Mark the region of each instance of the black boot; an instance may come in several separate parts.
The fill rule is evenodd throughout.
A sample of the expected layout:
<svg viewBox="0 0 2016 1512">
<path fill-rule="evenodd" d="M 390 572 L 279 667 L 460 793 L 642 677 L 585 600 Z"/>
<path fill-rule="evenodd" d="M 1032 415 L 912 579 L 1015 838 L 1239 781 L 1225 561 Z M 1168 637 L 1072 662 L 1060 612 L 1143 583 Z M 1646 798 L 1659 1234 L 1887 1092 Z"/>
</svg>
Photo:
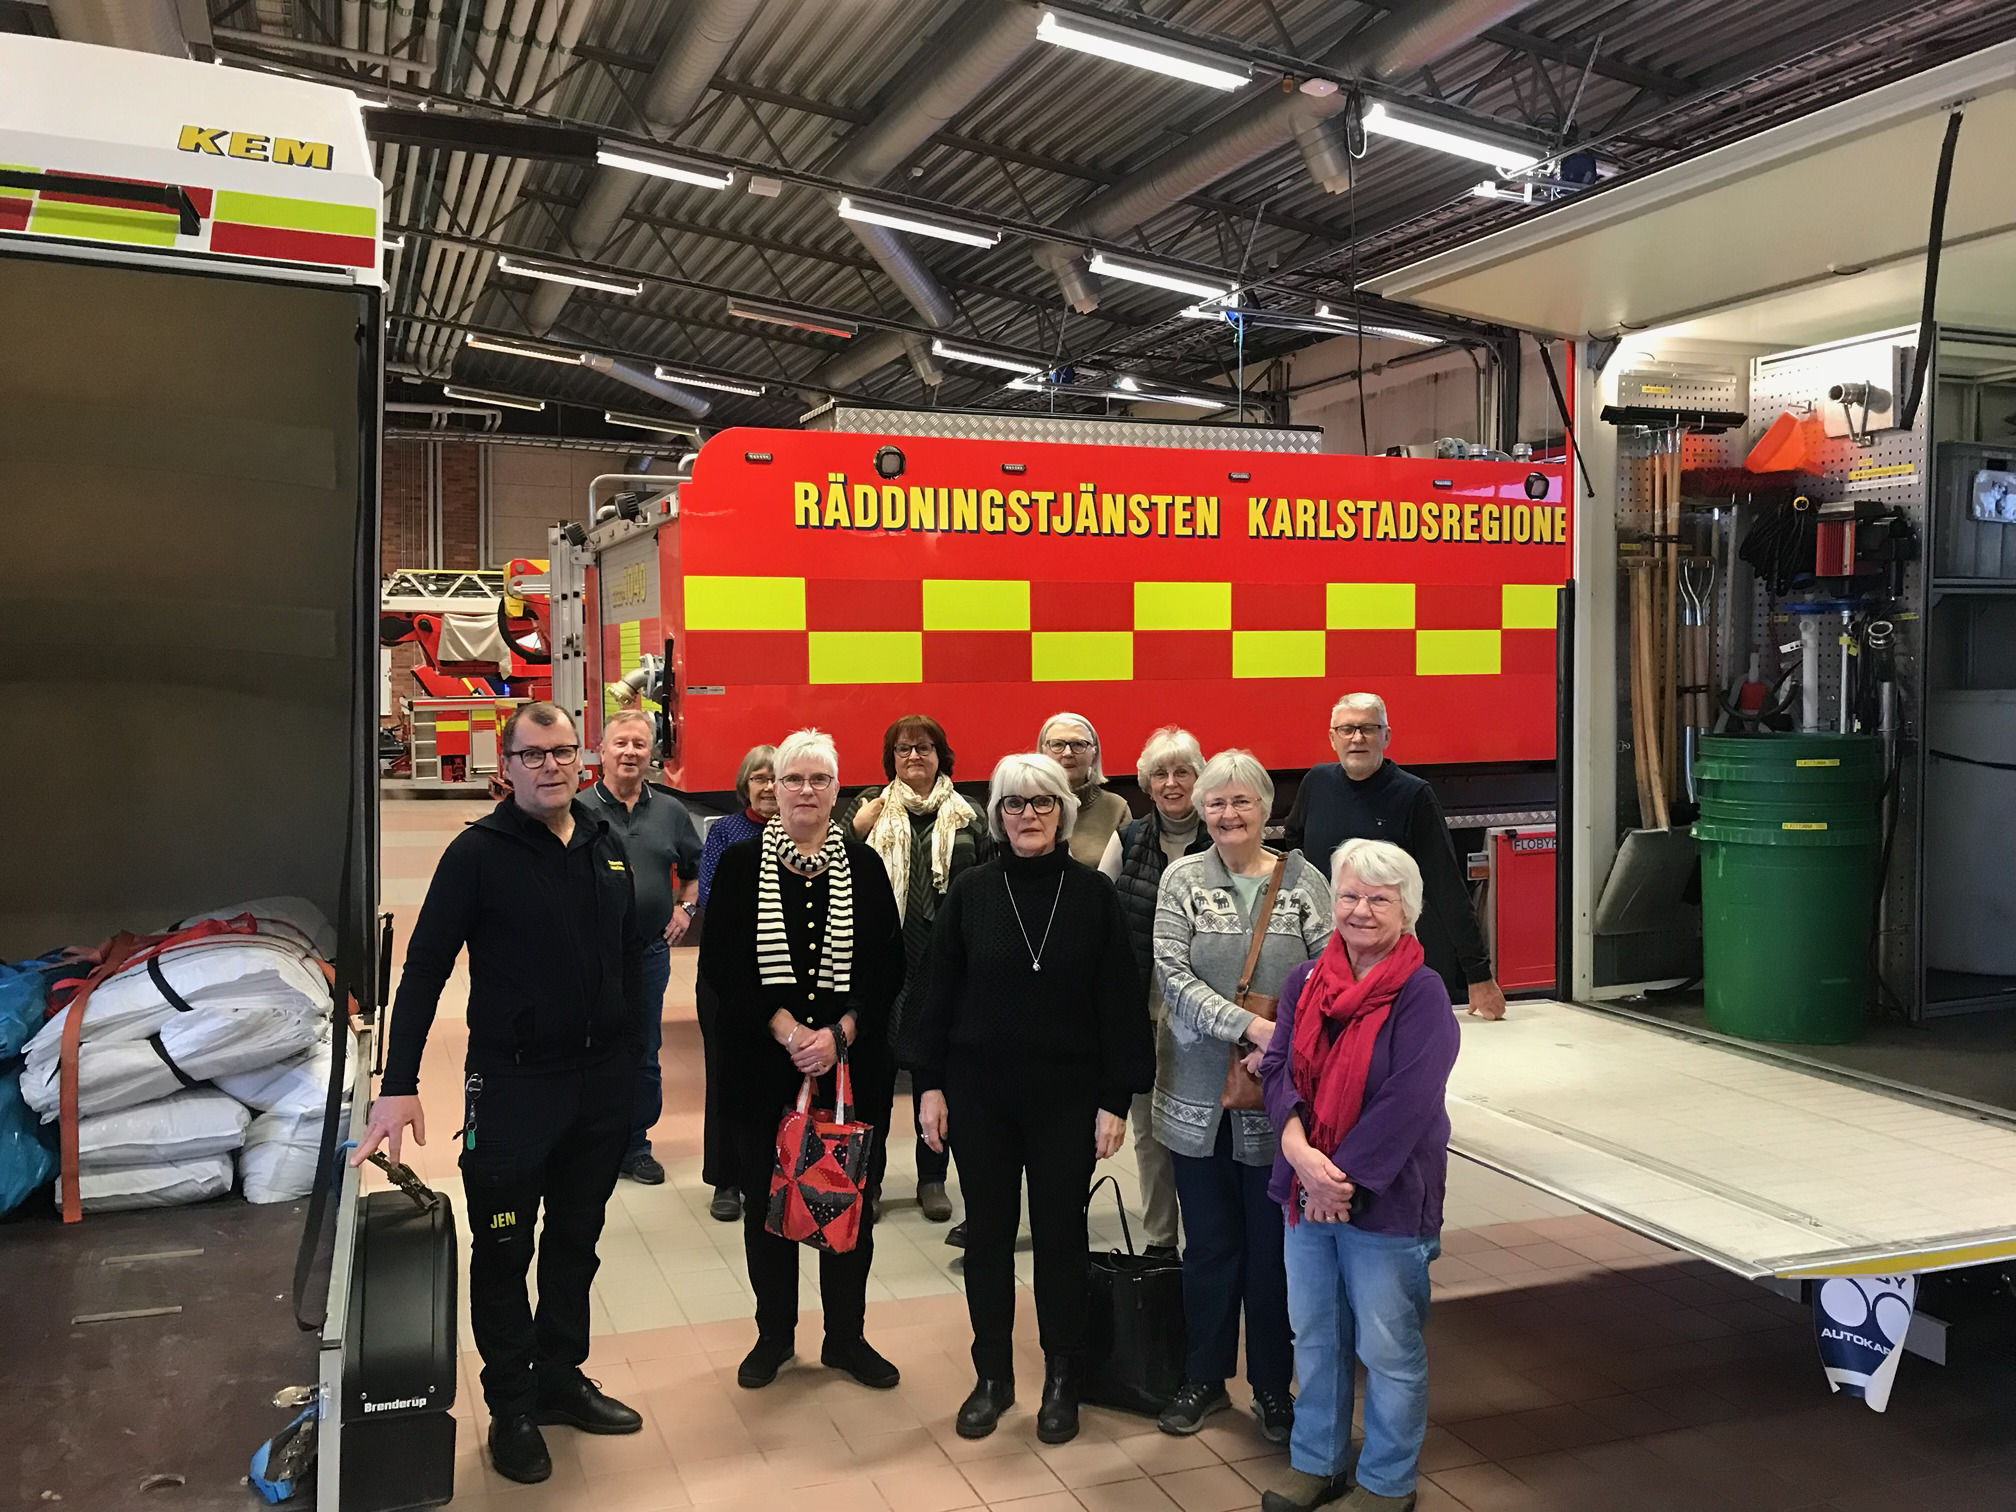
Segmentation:
<svg viewBox="0 0 2016 1512">
<path fill-rule="evenodd" d="M 546 1481 L 552 1473 L 552 1462 L 539 1429 L 531 1414 L 514 1414 L 492 1419 L 488 1439 L 492 1467 L 503 1477 L 519 1483 L 532 1484 Z"/>
<path fill-rule="evenodd" d="M 875 1350 L 862 1337 L 849 1340 L 827 1339 L 822 1347 L 821 1363 L 828 1367 L 845 1371 L 865 1386 L 881 1390 L 892 1389 L 901 1383 L 899 1369 Z"/>
<path fill-rule="evenodd" d="M 993 1432 L 1000 1418 L 1015 1403 L 1013 1380 L 981 1377 L 959 1410 L 955 1425 L 958 1436 L 970 1439 L 984 1438 Z"/>
<path fill-rule="evenodd" d="M 570 1378 L 540 1385 L 536 1418 L 538 1423 L 566 1425 L 592 1434 L 619 1435 L 639 1432 L 644 1424 L 641 1415 L 633 1409 L 602 1392 L 597 1384 L 576 1370 Z"/>
<path fill-rule="evenodd" d="M 1079 1432 L 1079 1400 L 1076 1363 L 1069 1355 L 1049 1356 L 1046 1361 L 1046 1374 L 1038 1417 L 1038 1438 L 1045 1444 L 1059 1444 L 1071 1441 Z"/>
<path fill-rule="evenodd" d="M 781 1367 L 792 1358 L 795 1346 L 792 1337 L 760 1337 L 738 1367 L 737 1380 L 739 1386 L 745 1389 L 759 1389 L 772 1383 Z"/>
</svg>

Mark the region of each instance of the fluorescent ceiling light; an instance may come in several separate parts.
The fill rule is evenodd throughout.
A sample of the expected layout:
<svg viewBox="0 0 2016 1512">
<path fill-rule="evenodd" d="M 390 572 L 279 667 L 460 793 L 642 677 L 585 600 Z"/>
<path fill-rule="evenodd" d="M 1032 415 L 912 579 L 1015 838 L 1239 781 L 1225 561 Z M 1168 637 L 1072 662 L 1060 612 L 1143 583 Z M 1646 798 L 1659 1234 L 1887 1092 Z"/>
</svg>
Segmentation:
<svg viewBox="0 0 2016 1512">
<path fill-rule="evenodd" d="M 469 402 L 540 412 L 547 408 L 544 400 L 530 400 L 489 391 L 467 388 L 456 385 L 444 384 L 442 390 L 444 396 Z"/>
<path fill-rule="evenodd" d="M 1471 193 L 1473 197 L 1530 204 L 1534 202 L 1535 185 L 1530 182 L 1511 184 L 1503 184 L 1496 180 L 1484 180 L 1473 186 Z"/>
<path fill-rule="evenodd" d="M 985 366 L 1027 375 L 1043 372 L 1045 366 L 1019 358 L 1012 358 L 981 350 L 959 346 L 934 338 L 931 349 L 934 355 L 950 360 Z"/>
<path fill-rule="evenodd" d="M 1117 382 L 1115 388 L 1129 399 L 1136 402 L 1170 403 L 1209 409 L 1221 409 L 1227 407 L 1227 402 L 1194 395 L 1154 391 L 1145 388 L 1131 376 L 1123 376 Z"/>
<path fill-rule="evenodd" d="M 1194 295 L 1203 300 L 1224 300 L 1234 292 L 1227 285 L 1210 283 L 1192 275 L 1176 273 L 1154 265 L 1117 258 L 1104 253 L 1094 253 L 1089 265 L 1091 272 L 1151 286 Z"/>
<path fill-rule="evenodd" d="M 765 393 L 765 386 L 703 376 L 659 365 L 655 367 L 655 376 L 663 381 L 747 396 L 759 396 Z"/>
<path fill-rule="evenodd" d="M 1373 104 L 1363 115 L 1364 131 L 1493 165 L 1506 176 L 1540 163 L 1542 155 L 1511 139 L 1489 137 L 1453 128 L 1425 115 L 1399 110 L 1383 102 Z"/>
<path fill-rule="evenodd" d="M 661 420 L 652 417 L 605 410 L 604 419 L 607 424 L 663 433 L 692 434 L 690 424 L 672 419 Z"/>
<path fill-rule="evenodd" d="M 592 274 L 568 268 L 528 262 L 510 255 L 499 255 L 495 265 L 500 272 L 556 283 L 635 298 L 642 290 L 641 282 Z"/>
<path fill-rule="evenodd" d="M 1185 308 L 1178 312 L 1182 318 L 1222 321 L 1238 311 L 1239 296 L 1235 291 L 1221 299 L 1207 300 Z"/>
<path fill-rule="evenodd" d="M 580 354 L 471 333 L 464 335 L 464 345 L 475 349 L 554 363 L 559 365 L 580 366 Z"/>
<path fill-rule="evenodd" d="M 1380 324 L 1359 324 L 1346 315 L 1337 314 L 1327 305 L 1319 305 L 1316 312 L 1318 317 L 1338 322 L 1340 334 L 1361 333 L 1366 336 L 1432 346 L 1444 344 L 1446 338 L 1404 328 Z"/>
<path fill-rule="evenodd" d="M 1250 82 L 1251 66 L 1240 60 L 1071 13 L 1045 10 L 1040 18 L 1037 36 L 1048 43 L 1221 90 L 1236 89 Z"/>
<path fill-rule="evenodd" d="M 780 325 L 812 332 L 842 337 L 853 337 L 859 328 L 853 323 L 835 319 L 790 307 L 730 296 L 727 303 L 728 313 L 733 317 Z"/>
<path fill-rule="evenodd" d="M 991 247 L 997 245 L 1002 234 L 999 230 L 905 208 L 862 202 L 850 196 L 841 196 L 836 211 L 842 218 L 978 247 Z"/>
<path fill-rule="evenodd" d="M 730 186 L 734 178 L 733 171 L 671 155 L 648 154 L 645 150 L 626 147 L 619 148 L 599 147 L 595 159 L 601 165 L 719 191 Z"/>
</svg>

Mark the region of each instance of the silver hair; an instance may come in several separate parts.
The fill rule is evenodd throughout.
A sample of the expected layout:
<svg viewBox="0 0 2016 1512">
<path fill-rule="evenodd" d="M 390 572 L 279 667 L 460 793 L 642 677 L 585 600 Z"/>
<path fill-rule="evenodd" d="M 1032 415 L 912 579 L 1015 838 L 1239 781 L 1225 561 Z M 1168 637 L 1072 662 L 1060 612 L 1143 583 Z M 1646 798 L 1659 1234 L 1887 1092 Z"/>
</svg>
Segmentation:
<svg viewBox="0 0 2016 1512">
<path fill-rule="evenodd" d="M 1345 694 L 1334 704 L 1330 717 L 1333 725 L 1338 714 L 1348 709 L 1370 710 L 1376 715 L 1378 723 L 1385 728 L 1388 724 L 1387 711 L 1383 699 L 1376 695 L 1365 691 Z"/>
<path fill-rule="evenodd" d="M 1339 847 L 1332 861 L 1331 884 L 1333 895 L 1341 889 L 1341 877 L 1348 870 L 1363 884 L 1397 887 L 1400 894 L 1405 932 L 1414 933 L 1423 905 L 1423 881 L 1418 863 L 1406 850 L 1390 842 L 1360 838 L 1348 841 Z"/>
<path fill-rule="evenodd" d="M 1217 753 L 1206 763 L 1195 784 L 1193 801 L 1200 811 L 1208 794 L 1234 785 L 1248 787 L 1259 799 L 1263 808 L 1262 821 L 1271 813 L 1275 795 L 1274 783 L 1264 767 L 1250 750 L 1233 748 Z"/>
<path fill-rule="evenodd" d="M 1037 745 L 1039 750 L 1050 729 L 1057 723 L 1068 722 L 1083 726 L 1093 742 L 1092 760 L 1089 772 L 1088 785 L 1095 787 L 1102 786 L 1105 780 L 1102 764 L 1102 746 L 1096 729 L 1085 716 L 1067 711 L 1054 714 L 1046 719 L 1039 728 Z"/>
<path fill-rule="evenodd" d="M 745 807 L 751 806 L 752 798 L 749 785 L 754 773 L 766 767 L 770 769 L 774 778 L 776 774 L 777 750 L 775 746 L 766 744 L 753 747 L 746 753 L 738 768 L 735 781 L 735 792 Z"/>
<path fill-rule="evenodd" d="M 1144 745 L 1137 763 L 1137 776 L 1143 792 L 1149 788 L 1152 773 L 1158 766 L 1175 767 L 1187 766 L 1193 774 L 1202 774 L 1205 764 L 1199 743 L 1191 733 L 1175 725 L 1169 725 L 1156 730 Z"/>
<path fill-rule="evenodd" d="M 1059 799 L 1060 815 L 1057 839 L 1060 843 L 1068 839 L 1073 831 L 1080 806 L 1063 769 L 1052 757 L 1039 752 L 1012 754 L 1001 759 L 992 773 L 987 810 L 989 830 L 995 840 L 1005 842 L 1006 836 L 1001 814 L 1001 802 L 1008 796 L 1028 797 L 1049 794 Z"/>
<path fill-rule="evenodd" d="M 634 707 L 627 707 L 618 710 L 603 721 L 602 736 L 605 741 L 611 732 L 617 725 L 628 722 L 640 722 L 644 724 L 651 739 L 655 746 L 656 732 L 656 721 L 653 715 L 640 708 Z"/>
<path fill-rule="evenodd" d="M 837 749 L 831 736 L 815 728 L 805 728 L 794 732 L 778 745 L 772 774 L 781 779 L 787 767 L 802 761 L 809 761 L 820 766 L 837 779 L 838 773 Z"/>
</svg>

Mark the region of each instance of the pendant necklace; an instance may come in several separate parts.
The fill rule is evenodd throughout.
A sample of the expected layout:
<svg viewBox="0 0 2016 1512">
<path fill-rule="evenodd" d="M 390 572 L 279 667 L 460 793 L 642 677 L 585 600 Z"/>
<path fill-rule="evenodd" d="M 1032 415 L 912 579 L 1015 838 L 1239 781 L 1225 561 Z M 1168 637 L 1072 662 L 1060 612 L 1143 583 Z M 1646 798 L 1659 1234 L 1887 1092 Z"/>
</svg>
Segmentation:
<svg viewBox="0 0 2016 1512">
<path fill-rule="evenodd" d="M 1032 971 L 1039 973 L 1042 969 L 1040 957 L 1047 944 L 1054 922 L 1064 883 L 1064 877 L 1060 873 L 1057 892 L 1041 944 L 1032 947 L 1010 884 L 1004 871 L 1004 883 L 1017 924 L 1025 945 L 1031 956 Z"/>
</svg>

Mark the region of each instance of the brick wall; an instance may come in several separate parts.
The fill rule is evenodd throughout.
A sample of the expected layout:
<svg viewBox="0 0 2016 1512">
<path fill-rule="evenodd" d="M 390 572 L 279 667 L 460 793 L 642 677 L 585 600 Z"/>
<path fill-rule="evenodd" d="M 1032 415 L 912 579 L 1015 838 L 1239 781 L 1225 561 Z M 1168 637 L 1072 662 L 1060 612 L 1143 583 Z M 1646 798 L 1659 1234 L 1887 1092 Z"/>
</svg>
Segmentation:
<svg viewBox="0 0 2016 1512">
<path fill-rule="evenodd" d="M 476 568 L 494 565 L 478 560 L 481 460 L 477 445 L 466 443 L 443 443 L 441 449 L 442 566 L 446 568 Z"/>
<path fill-rule="evenodd" d="M 381 563 L 384 570 L 427 567 L 428 493 L 431 445 L 439 446 L 441 490 L 441 568 L 473 568 L 490 564 L 478 562 L 481 457 L 475 443 L 388 440 L 384 447 L 381 507 Z"/>
</svg>

